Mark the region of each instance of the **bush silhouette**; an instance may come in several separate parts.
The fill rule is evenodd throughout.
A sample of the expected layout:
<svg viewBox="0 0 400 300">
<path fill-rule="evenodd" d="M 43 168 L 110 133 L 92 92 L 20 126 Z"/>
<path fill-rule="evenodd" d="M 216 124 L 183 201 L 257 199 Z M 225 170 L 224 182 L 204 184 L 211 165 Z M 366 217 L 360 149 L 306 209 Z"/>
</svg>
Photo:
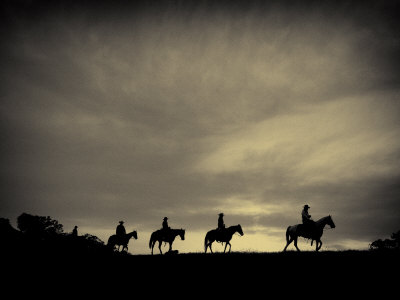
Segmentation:
<svg viewBox="0 0 400 300">
<path fill-rule="evenodd" d="M 21 232 L 12 227 L 9 220 L 10 219 L 0 218 L 0 234 L 2 238 L 13 243 L 14 243 L 21 239 Z"/>
<path fill-rule="evenodd" d="M 26 213 L 22 213 L 17 219 L 17 226 L 19 230 L 12 227 L 9 220 L 4 218 L 0 218 L 0 233 L 4 242 L 0 250 L 4 253 L 16 256 L 23 255 L 34 255 L 59 257 L 97 255 L 111 255 L 109 249 L 105 246 L 103 241 L 96 236 L 87 233 L 83 235 L 79 236 L 63 232 L 63 225 L 49 216 L 37 216 Z"/>
<path fill-rule="evenodd" d="M 400 230 L 391 234 L 391 239 L 386 239 L 384 240 L 380 239 L 373 241 L 370 245 L 370 250 L 400 250 Z"/>
<path fill-rule="evenodd" d="M 391 237 L 394 242 L 394 246 L 396 249 L 400 249 L 400 230 L 394 233 L 392 233 Z"/>
</svg>

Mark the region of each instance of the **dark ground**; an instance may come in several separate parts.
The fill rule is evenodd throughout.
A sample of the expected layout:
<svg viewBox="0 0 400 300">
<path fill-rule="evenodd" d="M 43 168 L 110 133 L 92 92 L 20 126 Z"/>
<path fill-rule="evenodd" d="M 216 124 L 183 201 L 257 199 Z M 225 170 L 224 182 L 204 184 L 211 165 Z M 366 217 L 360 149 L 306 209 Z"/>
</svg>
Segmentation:
<svg viewBox="0 0 400 300">
<path fill-rule="evenodd" d="M 43 255 L 26 253 L 8 257 L 2 256 L 2 273 L 6 275 L 2 285 L 7 288 L 12 283 L 25 288 L 17 289 L 19 293 L 37 293 L 42 296 L 46 295 L 52 298 L 69 294 L 92 298 L 108 295 L 142 299 L 147 298 L 153 299 L 156 295 L 184 298 L 212 297 L 216 296 L 242 298 L 246 299 L 280 297 L 320 298 L 333 297 L 348 298 L 349 293 L 359 297 L 376 295 L 380 298 L 398 290 L 400 255 L 398 251 L 342 251 L 340 252 L 312 252 L 204 254 L 200 253 L 168 255 L 65 255 L 61 257 L 55 253 Z"/>
<path fill-rule="evenodd" d="M 211 254 L 197 253 L 166 255 L 132 255 L 113 251 L 112 247 L 106 245 L 96 237 L 89 235 L 77 236 L 63 233 L 61 224 L 49 217 L 34 216 L 24 213 L 18 218 L 19 230 L 12 227 L 8 219 L 0 218 L 0 287 L 1 295 L 9 295 L 5 298 L 51 299 L 68 298 L 78 299 L 115 298 L 152 299 L 160 297 L 189 299 L 212 298 L 256 299 L 261 298 L 336 298 L 363 297 L 383 299 L 398 294 L 400 255 L 399 247 L 385 248 L 377 248 L 387 250 L 361 251 L 341 251 L 266 253 L 235 252 L 228 254 L 219 253 Z"/>
</svg>

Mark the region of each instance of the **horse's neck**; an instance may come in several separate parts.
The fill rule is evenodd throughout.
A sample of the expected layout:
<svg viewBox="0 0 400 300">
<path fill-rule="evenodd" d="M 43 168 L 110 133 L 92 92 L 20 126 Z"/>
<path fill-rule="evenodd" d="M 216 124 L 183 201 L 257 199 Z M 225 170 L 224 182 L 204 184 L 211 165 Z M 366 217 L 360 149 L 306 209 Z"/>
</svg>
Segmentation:
<svg viewBox="0 0 400 300">
<path fill-rule="evenodd" d="M 232 235 L 236 232 L 238 231 L 238 226 L 231 226 L 227 228 L 227 231 Z"/>
<path fill-rule="evenodd" d="M 175 229 L 171 229 L 172 235 L 173 236 L 175 237 L 179 235 L 180 231 L 180 230 Z"/>
<path fill-rule="evenodd" d="M 316 220 L 317 227 L 321 227 L 323 228 L 327 223 L 327 221 L 329 217 L 327 216 L 328 217 L 324 217 L 320 219 L 317 221 Z"/>
</svg>

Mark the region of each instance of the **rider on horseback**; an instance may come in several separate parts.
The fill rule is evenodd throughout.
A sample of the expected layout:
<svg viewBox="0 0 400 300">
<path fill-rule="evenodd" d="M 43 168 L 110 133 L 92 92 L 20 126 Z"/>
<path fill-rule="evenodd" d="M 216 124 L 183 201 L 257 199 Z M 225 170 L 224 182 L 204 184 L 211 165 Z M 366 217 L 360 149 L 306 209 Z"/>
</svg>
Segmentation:
<svg viewBox="0 0 400 300">
<path fill-rule="evenodd" d="M 311 216 L 308 212 L 309 207 L 310 208 L 307 204 L 305 205 L 304 206 L 301 214 L 302 216 L 302 220 L 304 227 L 304 231 L 310 235 L 311 235 L 315 228 L 315 220 L 314 222 L 311 218 Z"/>
<path fill-rule="evenodd" d="M 162 229 L 161 229 L 163 233 L 163 236 L 166 237 L 170 230 L 170 227 L 168 225 L 168 221 L 167 223 L 168 218 L 166 217 L 164 217 L 162 224 Z"/>
<path fill-rule="evenodd" d="M 77 237 L 78 235 L 78 231 L 77 230 L 78 226 L 75 226 L 72 232 L 72 236 Z"/>
<path fill-rule="evenodd" d="M 222 240 L 223 238 L 223 236 L 225 232 L 225 226 L 223 218 L 224 214 L 222 213 L 219 214 L 218 222 L 218 226 L 217 230 L 218 236 L 217 240 Z"/>
<path fill-rule="evenodd" d="M 166 217 L 164 217 L 162 224 L 162 230 L 166 231 L 170 229 L 170 227 L 168 225 L 168 221 L 167 223 L 168 218 Z"/>
<path fill-rule="evenodd" d="M 224 214 L 222 213 L 219 214 L 218 223 L 218 228 L 216 228 L 220 231 L 221 231 L 226 228 L 225 227 L 225 226 L 223 218 Z"/>
<path fill-rule="evenodd" d="M 124 221 L 120 221 L 119 224 L 116 229 L 116 233 L 117 237 L 124 237 L 126 235 L 126 231 L 124 226 L 123 225 Z"/>
</svg>

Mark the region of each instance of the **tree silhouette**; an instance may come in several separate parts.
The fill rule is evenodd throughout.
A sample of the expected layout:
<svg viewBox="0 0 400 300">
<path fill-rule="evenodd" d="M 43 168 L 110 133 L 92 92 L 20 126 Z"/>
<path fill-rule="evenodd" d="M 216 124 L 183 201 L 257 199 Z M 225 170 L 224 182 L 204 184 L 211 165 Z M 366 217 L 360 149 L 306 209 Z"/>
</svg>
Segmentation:
<svg viewBox="0 0 400 300">
<path fill-rule="evenodd" d="M 43 216 L 36 216 L 24 213 L 17 218 L 18 227 L 23 233 L 31 236 L 40 237 L 54 236 L 56 234 L 61 234 L 63 231 L 63 225 L 58 223 L 58 221 L 51 219 L 48 215 L 47 217 Z"/>
</svg>

